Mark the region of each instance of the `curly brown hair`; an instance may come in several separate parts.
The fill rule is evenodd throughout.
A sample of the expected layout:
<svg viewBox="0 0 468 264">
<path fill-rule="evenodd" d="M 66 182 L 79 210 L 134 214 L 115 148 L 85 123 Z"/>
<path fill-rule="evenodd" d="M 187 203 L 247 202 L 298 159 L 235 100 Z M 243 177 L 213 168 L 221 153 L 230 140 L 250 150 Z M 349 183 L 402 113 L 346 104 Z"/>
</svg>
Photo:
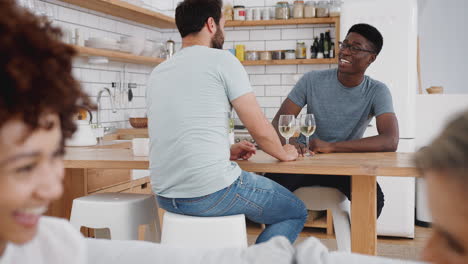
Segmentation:
<svg viewBox="0 0 468 264">
<path fill-rule="evenodd" d="M 57 28 L 50 25 L 45 19 L 37 17 L 28 11 L 16 5 L 15 0 L 0 0 L 0 69 L 0 81 L 1 85 L 0 92 L 0 129 L 9 119 L 20 118 L 33 130 L 43 126 L 39 121 L 42 115 L 48 113 L 58 114 L 61 122 L 62 141 L 70 137 L 76 129 L 73 119 L 75 114 L 79 111 L 79 105 L 92 106 L 88 96 L 83 92 L 79 83 L 72 75 L 72 60 L 76 53 L 73 48 L 59 41 L 61 31 Z"/>
</svg>

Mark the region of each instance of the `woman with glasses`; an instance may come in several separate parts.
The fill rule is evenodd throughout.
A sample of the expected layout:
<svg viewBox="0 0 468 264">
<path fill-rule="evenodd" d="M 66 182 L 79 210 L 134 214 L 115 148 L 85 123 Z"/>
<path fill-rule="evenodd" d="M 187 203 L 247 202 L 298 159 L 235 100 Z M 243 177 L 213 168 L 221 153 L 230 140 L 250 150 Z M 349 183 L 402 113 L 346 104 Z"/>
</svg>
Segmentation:
<svg viewBox="0 0 468 264">
<path fill-rule="evenodd" d="M 367 68 L 375 61 L 383 46 L 383 38 L 380 32 L 372 26 L 367 24 L 356 24 L 350 28 L 344 41 L 340 43 L 339 59 L 338 68 L 309 72 L 302 77 L 290 93 L 273 120 L 273 126 L 277 127 L 280 115 L 298 115 L 303 107 L 307 106 L 307 113 L 315 114 L 316 124 L 316 130 L 309 142 L 309 149 L 306 149 L 305 136 L 291 141 L 304 156 L 307 152 L 318 153 L 345 152 L 391 152 L 396 151 L 399 138 L 398 123 L 394 112 L 391 94 L 386 85 L 365 75 Z M 350 199 L 350 177 L 327 175 L 322 176 L 267 174 L 266 176 L 276 181 L 292 191 L 305 186 L 323 186 L 337 188 Z M 367 138 L 362 138 L 367 126 L 375 116 L 379 135 Z M 377 185 L 377 214 L 380 215 L 384 204 L 384 195 L 379 185 Z"/>
</svg>

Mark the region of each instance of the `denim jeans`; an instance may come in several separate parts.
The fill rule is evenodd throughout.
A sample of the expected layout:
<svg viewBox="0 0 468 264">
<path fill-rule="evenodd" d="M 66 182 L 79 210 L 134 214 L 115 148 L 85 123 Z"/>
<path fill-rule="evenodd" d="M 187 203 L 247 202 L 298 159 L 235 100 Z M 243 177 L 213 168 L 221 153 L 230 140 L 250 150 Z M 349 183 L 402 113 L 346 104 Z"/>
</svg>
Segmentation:
<svg viewBox="0 0 468 264">
<path fill-rule="evenodd" d="M 256 243 L 264 242 L 275 236 L 285 236 L 293 243 L 296 239 L 302 230 L 307 218 L 307 210 L 303 202 L 292 193 L 278 183 L 259 175 L 243 171 L 238 179 L 231 185 L 217 192 L 204 196 L 192 198 L 168 198 L 160 196 L 157 197 L 159 206 L 165 210 L 174 213 L 195 216 L 223 216 L 239 214 L 243 214 L 253 222 L 266 224 L 266 228 L 258 237 Z"/>
</svg>

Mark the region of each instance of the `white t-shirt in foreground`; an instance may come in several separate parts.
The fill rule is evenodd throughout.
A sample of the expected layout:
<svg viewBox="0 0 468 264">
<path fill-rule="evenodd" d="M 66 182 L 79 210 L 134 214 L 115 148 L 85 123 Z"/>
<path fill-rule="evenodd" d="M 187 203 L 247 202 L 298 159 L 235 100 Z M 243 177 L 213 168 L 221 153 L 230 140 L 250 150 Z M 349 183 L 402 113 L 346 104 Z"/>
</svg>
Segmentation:
<svg viewBox="0 0 468 264">
<path fill-rule="evenodd" d="M 27 264 L 31 263 L 36 264 L 82 264 L 86 263 L 86 246 L 85 241 L 80 233 L 73 228 L 68 221 L 62 219 L 49 217 L 41 217 L 39 224 L 38 232 L 35 238 L 26 244 L 20 245 L 16 245 L 11 243 L 7 244 L 6 250 L 4 252 L 3 256 L 0 256 L 0 264 Z"/>
</svg>

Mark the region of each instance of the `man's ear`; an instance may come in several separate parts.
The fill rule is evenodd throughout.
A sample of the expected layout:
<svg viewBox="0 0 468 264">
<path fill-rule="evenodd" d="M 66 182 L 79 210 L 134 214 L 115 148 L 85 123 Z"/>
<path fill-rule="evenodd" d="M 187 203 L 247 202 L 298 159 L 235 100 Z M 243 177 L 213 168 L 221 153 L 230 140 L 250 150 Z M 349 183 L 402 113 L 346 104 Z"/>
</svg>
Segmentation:
<svg viewBox="0 0 468 264">
<path fill-rule="evenodd" d="M 371 55 L 368 62 L 369 65 L 373 63 L 376 59 L 377 58 L 377 54 L 373 54 L 375 53 L 371 54 Z"/>
<path fill-rule="evenodd" d="M 206 25 L 207 23 L 207 27 L 210 33 L 215 33 L 217 28 L 216 25 L 215 21 L 214 21 L 213 17 L 209 17 L 207 20 Z"/>
</svg>

